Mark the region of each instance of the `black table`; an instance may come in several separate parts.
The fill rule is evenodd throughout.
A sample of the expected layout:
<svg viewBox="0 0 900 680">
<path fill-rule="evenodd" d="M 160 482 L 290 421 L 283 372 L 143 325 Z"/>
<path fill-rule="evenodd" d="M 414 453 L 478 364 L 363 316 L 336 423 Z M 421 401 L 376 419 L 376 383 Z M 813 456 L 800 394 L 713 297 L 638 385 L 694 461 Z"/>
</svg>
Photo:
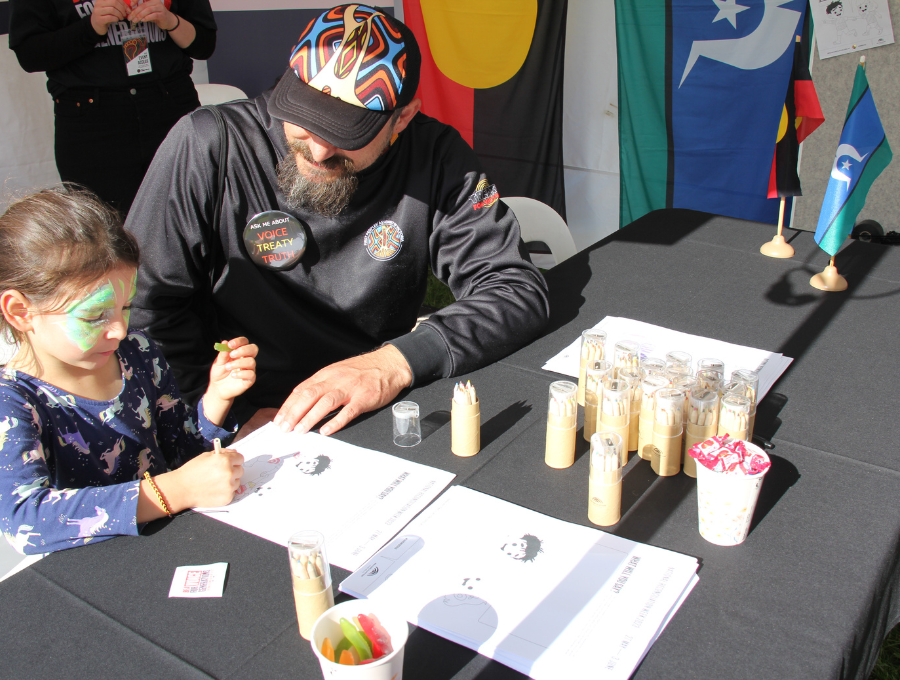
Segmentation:
<svg viewBox="0 0 900 680">
<path fill-rule="evenodd" d="M 587 527 L 587 444 L 580 439 L 577 461 L 570 469 L 554 471 L 543 464 L 547 385 L 560 377 L 539 366 L 606 315 L 628 317 L 678 330 L 783 353 L 796 359 L 759 407 L 756 430 L 773 442 L 772 459 L 749 537 L 741 546 L 725 548 L 706 543 L 697 532 L 695 481 L 683 475 L 658 479 L 645 461 L 631 460 L 623 485 L 623 519 L 609 530 L 618 535 L 698 557 L 700 582 L 639 667 L 635 678 L 866 678 L 885 634 L 900 618 L 897 592 L 900 557 L 900 461 L 896 454 L 900 423 L 894 414 L 900 363 L 894 350 L 899 323 L 894 304 L 900 288 L 900 250 L 853 241 L 839 254 L 836 263 L 851 285 L 846 293 L 822 293 L 808 286 L 809 277 L 828 262 L 807 232 L 791 238 L 797 253 L 791 261 L 766 258 L 757 249 L 775 233 L 770 226 L 685 211 L 661 211 L 648 216 L 548 272 L 553 314 L 547 334 L 507 359 L 468 376 L 480 390 L 483 452 L 467 460 L 449 453 L 449 379 L 410 392 L 426 416 L 424 442 L 411 450 L 392 445 L 389 409 L 369 415 L 335 436 L 346 441 L 456 472 L 455 482 Z M 152 524 L 141 538 L 124 537 L 55 554 L 0 584 L 0 650 L 4 677 L 140 678 L 321 678 L 309 645 L 298 637 L 285 549 L 203 516 L 188 513 Z M 513 678 L 521 674 L 417 628 L 406 647 L 405 678 Z M 197 600 L 166 598 L 175 566 L 219 561 L 230 563 L 224 598 Z M 347 574 L 336 568 L 337 583 Z"/>
</svg>

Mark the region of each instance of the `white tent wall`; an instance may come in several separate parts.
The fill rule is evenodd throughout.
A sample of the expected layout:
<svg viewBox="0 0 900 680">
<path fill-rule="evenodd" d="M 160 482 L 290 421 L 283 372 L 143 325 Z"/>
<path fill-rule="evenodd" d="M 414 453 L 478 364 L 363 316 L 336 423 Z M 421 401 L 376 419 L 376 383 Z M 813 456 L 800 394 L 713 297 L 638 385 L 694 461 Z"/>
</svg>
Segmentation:
<svg viewBox="0 0 900 680">
<path fill-rule="evenodd" d="M 50 185 L 60 181 L 54 160 L 53 139 L 53 114 L 52 101 L 46 87 L 46 76 L 42 73 L 27 74 L 21 69 L 13 52 L 4 46 L 0 50 L 0 143 L 0 212 L 4 211 L 10 196 L 28 189 Z M 8 1 L 0 0 L 0 14 L 8 11 Z M 4 24 L 0 29 L 7 30 Z"/>
<path fill-rule="evenodd" d="M 614 0 L 570 0 L 568 4 L 564 84 L 563 131 L 563 157 L 568 225 L 579 251 L 619 229 L 619 167 L 617 67 Z"/>
</svg>

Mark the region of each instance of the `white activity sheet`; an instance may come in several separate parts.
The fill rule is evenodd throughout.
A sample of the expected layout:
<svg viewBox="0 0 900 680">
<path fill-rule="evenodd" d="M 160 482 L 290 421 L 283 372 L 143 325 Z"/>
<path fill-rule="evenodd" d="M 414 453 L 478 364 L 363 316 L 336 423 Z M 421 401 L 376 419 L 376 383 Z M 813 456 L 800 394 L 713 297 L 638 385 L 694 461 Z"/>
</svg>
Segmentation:
<svg viewBox="0 0 900 680">
<path fill-rule="evenodd" d="M 241 487 L 230 505 L 219 508 L 195 508 L 198 512 L 284 546 L 295 531 L 312 529 L 324 534 L 329 562 L 352 571 L 357 568 L 400 530 L 451 483 L 454 474 L 372 450 L 365 449 L 314 433 L 283 433 L 271 422 L 231 447 L 245 456 L 244 471 Z"/>
<path fill-rule="evenodd" d="M 697 559 L 631 541 L 597 530 L 565 522 L 460 486 L 453 487 L 340 586 L 341 590 L 393 609 L 417 625 L 538 679 L 593 677 L 627 679 L 696 582 Z"/>
<path fill-rule="evenodd" d="M 641 349 L 641 359 L 650 356 L 663 358 L 668 351 L 686 351 L 692 355 L 694 369 L 699 358 L 718 358 L 725 362 L 726 380 L 736 369 L 747 369 L 759 371 L 759 385 L 757 401 L 761 401 L 775 382 L 794 360 L 781 354 L 725 342 L 672 330 L 651 324 L 626 318 L 607 316 L 593 327 L 607 332 L 605 353 L 606 359 L 612 362 L 615 342 L 627 339 L 637 341 Z M 543 369 L 578 378 L 581 340 L 579 336 L 563 350 L 544 364 Z"/>
<path fill-rule="evenodd" d="M 844 54 L 892 44 L 895 42 L 890 14 L 889 0 L 814 0 L 810 5 L 818 50 L 819 60 Z"/>
</svg>

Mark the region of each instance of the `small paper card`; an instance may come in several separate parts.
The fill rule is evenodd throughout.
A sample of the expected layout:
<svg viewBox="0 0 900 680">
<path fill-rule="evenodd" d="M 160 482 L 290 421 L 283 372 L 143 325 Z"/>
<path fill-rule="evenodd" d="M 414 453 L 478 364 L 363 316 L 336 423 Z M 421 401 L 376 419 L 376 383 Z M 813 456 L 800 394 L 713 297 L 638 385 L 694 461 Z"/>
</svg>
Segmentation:
<svg viewBox="0 0 900 680">
<path fill-rule="evenodd" d="M 176 597 L 194 598 L 207 597 L 222 597 L 223 590 L 228 564 L 223 562 L 207 565 L 177 567 L 173 579 L 169 593 L 169 598 Z"/>
</svg>

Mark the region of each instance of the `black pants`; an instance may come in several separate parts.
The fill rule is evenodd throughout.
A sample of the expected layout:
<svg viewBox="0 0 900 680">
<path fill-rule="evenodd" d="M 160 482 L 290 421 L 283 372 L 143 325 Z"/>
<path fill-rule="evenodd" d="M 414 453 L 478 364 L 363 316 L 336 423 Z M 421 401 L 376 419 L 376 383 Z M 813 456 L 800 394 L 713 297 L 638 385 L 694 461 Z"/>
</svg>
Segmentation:
<svg viewBox="0 0 900 680">
<path fill-rule="evenodd" d="M 126 215 L 157 149 L 172 127 L 181 117 L 200 106 L 197 94 L 189 75 L 165 83 L 159 82 L 118 91 L 98 89 L 67 90 L 54 98 L 56 163 L 61 179 L 84 185 Z"/>
</svg>

